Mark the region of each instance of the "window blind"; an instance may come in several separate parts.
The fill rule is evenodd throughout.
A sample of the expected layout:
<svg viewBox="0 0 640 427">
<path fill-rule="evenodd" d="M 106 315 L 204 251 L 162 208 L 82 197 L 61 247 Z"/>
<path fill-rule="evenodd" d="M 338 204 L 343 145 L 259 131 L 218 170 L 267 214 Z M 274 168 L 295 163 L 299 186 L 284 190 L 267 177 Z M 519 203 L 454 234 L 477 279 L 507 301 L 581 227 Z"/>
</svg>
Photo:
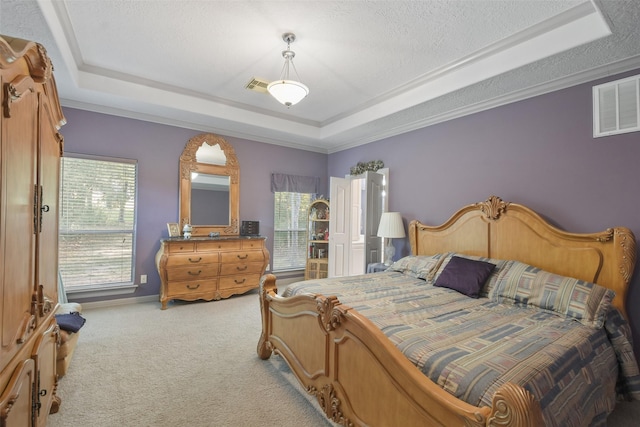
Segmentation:
<svg viewBox="0 0 640 427">
<path fill-rule="evenodd" d="M 92 288 L 133 282 L 134 249 L 137 179 L 137 164 L 134 160 L 93 158 L 66 154 L 61 163 L 60 215 L 59 222 L 59 268 L 66 289 Z"/>
<path fill-rule="evenodd" d="M 313 194 L 292 192 L 275 192 L 274 232 L 273 270 L 288 270 L 305 268 L 307 252 L 307 232 L 308 210 L 312 200 Z"/>
</svg>

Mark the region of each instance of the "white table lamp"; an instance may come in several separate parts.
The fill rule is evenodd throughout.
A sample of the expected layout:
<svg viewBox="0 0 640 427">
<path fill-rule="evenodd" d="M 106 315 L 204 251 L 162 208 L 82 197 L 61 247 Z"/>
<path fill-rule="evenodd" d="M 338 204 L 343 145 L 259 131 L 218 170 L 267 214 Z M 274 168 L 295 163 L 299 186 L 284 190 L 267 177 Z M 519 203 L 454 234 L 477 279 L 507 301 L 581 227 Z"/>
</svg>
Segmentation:
<svg viewBox="0 0 640 427">
<path fill-rule="evenodd" d="M 384 264 L 389 267 L 393 262 L 393 257 L 395 254 L 395 248 L 392 244 L 392 238 L 404 238 L 406 235 L 400 212 L 384 212 L 381 217 L 379 226 L 377 236 L 382 237 L 387 239 L 387 245 L 385 246 L 384 253 L 385 257 Z"/>
</svg>

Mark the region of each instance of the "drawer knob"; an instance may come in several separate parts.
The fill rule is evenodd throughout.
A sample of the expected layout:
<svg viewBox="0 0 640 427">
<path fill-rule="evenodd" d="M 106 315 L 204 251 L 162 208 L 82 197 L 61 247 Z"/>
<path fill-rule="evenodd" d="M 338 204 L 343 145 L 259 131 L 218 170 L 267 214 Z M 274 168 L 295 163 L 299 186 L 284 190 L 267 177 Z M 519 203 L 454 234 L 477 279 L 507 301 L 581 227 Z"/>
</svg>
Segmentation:
<svg viewBox="0 0 640 427">
<path fill-rule="evenodd" d="M 186 285 L 188 289 L 193 290 L 195 290 L 199 288 L 200 284 L 197 284 L 193 285 L 189 284 L 187 285 Z"/>
<path fill-rule="evenodd" d="M 234 279 L 234 282 L 237 284 L 241 284 L 245 282 L 246 280 L 246 278 L 241 279 L 243 280 Z"/>
<path fill-rule="evenodd" d="M 246 259 L 248 258 L 248 254 L 243 254 L 245 255 L 238 255 L 236 256 L 240 259 Z"/>
<path fill-rule="evenodd" d="M 196 272 L 188 271 L 188 274 L 194 276 L 198 276 L 201 272 L 201 270 L 199 270 Z"/>
<path fill-rule="evenodd" d="M 193 259 L 190 257 L 187 259 L 192 263 L 197 263 L 201 261 L 202 259 L 202 257 L 200 257 L 197 259 Z"/>
<path fill-rule="evenodd" d="M 247 269 L 248 267 L 247 265 L 243 265 L 241 266 L 237 266 L 237 270 L 239 271 L 243 271 Z"/>
</svg>

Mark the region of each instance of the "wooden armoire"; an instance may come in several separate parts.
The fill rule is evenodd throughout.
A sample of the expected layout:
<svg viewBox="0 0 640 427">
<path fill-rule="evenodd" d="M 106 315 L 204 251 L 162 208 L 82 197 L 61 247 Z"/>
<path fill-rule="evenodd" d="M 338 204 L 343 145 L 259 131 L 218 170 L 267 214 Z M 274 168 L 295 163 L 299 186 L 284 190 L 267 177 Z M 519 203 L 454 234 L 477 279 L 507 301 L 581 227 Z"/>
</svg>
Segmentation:
<svg viewBox="0 0 640 427">
<path fill-rule="evenodd" d="M 49 412 L 56 412 L 60 403 L 57 397 L 56 354 L 59 331 L 54 315 L 58 302 L 57 292 L 58 274 L 58 213 L 59 165 L 63 147 L 63 139 L 58 130 L 65 122 L 59 102 L 50 60 L 44 48 L 36 43 L 0 35 L 1 136 L 0 157 L 0 416 L 0 426 L 45 426 Z"/>
</svg>

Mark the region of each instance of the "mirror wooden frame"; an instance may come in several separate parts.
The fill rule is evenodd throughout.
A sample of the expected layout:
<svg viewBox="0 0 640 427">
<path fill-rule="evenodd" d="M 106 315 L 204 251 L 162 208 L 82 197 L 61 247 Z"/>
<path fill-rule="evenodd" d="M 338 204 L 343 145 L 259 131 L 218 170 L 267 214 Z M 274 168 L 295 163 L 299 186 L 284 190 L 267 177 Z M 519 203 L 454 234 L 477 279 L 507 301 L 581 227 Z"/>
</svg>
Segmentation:
<svg viewBox="0 0 640 427">
<path fill-rule="evenodd" d="M 192 224 L 192 236 L 207 236 L 211 233 L 218 233 L 222 236 L 230 236 L 239 235 L 239 164 L 233 147 L 222 137 L 214 134 L 207 133 L 195 136 L 188 141 L 180 157 L 180 193 L 179 198 L 180 202 L 180 230 L 191 221 L 191 172 L 225 176 L 230 176 L 229 203 L 229 224 L 214 225 L 198 224 Z M 197 162 L 196 155 L 197 150 L 205 143 L 213 147 L 218 144 L 226 156 L 226 165 L 219 165 Z"/>
</svg>

